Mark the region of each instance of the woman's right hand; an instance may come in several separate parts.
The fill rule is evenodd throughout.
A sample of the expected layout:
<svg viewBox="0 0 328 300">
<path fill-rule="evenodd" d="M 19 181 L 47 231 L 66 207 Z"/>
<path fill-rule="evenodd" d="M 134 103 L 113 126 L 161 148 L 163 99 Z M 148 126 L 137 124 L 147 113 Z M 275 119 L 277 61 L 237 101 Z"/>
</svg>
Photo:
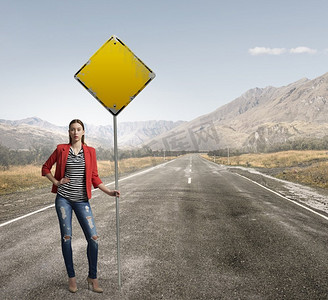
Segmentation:
<svg viewBox="0 0 328 300">
<path fill-rule="evenodd" d="M 65 177 L 63 178 L 56 182 L 58 183 L 55 185 L 60 186 L 58 185 L 64 184 L 70 182 L 70 179 Z"/>
</svg>

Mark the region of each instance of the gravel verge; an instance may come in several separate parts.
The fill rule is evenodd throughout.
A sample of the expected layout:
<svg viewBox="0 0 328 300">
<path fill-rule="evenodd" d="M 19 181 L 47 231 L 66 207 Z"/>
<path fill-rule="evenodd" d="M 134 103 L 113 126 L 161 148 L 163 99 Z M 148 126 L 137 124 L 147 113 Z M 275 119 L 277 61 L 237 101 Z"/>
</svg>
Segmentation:
<svg viewBox="0 0 328 300">
<path fill-rule="evenodd" d="M 272 176 L 280 172 L 276 169 L 264 169 L 248 168 L 236 166 L 225 166 L 230 172 L 237 173 L 254 181 L 278 193 L 287 198 L 301 203 L 315 210 L 323 213 L 328 215 L 328 190 L 324 189 L 307 186 L 279 179 Z"/>
</svg>

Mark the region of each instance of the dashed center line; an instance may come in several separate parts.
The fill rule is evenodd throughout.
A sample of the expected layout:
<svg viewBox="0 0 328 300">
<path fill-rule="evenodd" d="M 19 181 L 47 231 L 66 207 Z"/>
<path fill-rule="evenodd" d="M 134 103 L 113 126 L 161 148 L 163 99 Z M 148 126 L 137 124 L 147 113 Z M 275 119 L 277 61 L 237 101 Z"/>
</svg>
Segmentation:
<svg viewBox="0 0 328 300">
<path fill-rule="evenodd" d="M 192 183 L 191 182 L 191 178 L 189 176 L 188 180 L 188 184 Z"/>
</svg>

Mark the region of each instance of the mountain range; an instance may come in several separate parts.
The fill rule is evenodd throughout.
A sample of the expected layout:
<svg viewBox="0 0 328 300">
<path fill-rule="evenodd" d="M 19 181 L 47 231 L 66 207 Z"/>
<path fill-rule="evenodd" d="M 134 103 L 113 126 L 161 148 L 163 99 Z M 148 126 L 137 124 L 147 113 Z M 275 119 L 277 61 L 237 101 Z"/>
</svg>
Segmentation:
<svg viewBox="0 0 328 300">
<path fill-rule="evenodd" d="M 181 121 L 176 122 L 166 121 L 121 122 L 118 127 L 118 137 L 119 147 L 139 147 L 145 145 L 155 150 L 190 151 L 204 151 L 228 148 L 241 149 L 256 151 L 262 147 L 279 144 L 301 138 L 321 138 L 328 135 L 328 73 L 311 80 L 304 78 L 283 87 L 275 87 L 255 88 L 249 90 L 234 100 L 210 113 L 199 117 L 189 122 Z M 68 139 L 67 127 L 55 125 L 36 117 L 16 121 L 0 120 L 0 144 L 13 149 L 27 149 L 40 145 L 48 145 L 52 147 L 59 143 L 66 143 Z M 113 126 L 97 126 L 86 123 L 86 142 L 95 147 L 111 148 L 113 143 Z"/>
<path fill-rule="evenodd" d="M 37 117 L 26 118 L 26 119 L 13 121 L 0 119 L 0 144 L 14 150 L 20 150 L 33 148 L 43 146 L 55 147 L 58 143 L 68 143 L 68 127 L 64 126 L 59 126 L 52 124 Z M 127 148 L 132 148 L 143 144 L 154 137 L 173 129 L 183 123 L 183 121 L 141 121 L 139 122 L 125 122 L 119 123 L 118 130 L 118 143 L 120 147 Z M 86 143 L 94 147 L 113 148 L 113 127 L 110 125 L 102 126 L 98 126 L 90 124 L 85 124 L 86 138 Z"/>
<path fill-rule="evenodd" d="M 328 73 L 312 80 L 304 78 L 286 86 L 276 87 L 256 88 L 249 90 L 231 102 L 210 113 L 188 122 L 183 123 L 179 126 L 152 139 L 148 144 L 152 149 L 183 150 L 190 150 L 207 151 L 227 148 L 244 149 L 251 151 L 255 151 L 261 148 L 279 144 L 302 138 L 321 138 L 328 135 Z"/>
</svg>

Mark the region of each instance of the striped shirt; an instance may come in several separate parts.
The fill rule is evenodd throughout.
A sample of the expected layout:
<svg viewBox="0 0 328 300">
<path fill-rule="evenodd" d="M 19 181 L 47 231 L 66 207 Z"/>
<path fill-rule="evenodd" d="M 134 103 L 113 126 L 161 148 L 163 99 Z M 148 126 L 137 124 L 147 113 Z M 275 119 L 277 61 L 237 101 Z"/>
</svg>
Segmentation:
<svg viewBox="0 0 328 300">
<path fill-rule="evenodd" d="M 74 201 L 87 201 L 86 185 L 85 166 L 85 162 L 83 148 L 80 151 L 76 156 L 72 148 L 70 148 L 66 164 L 65 171 L 65 177 L 70 179 L 70 182 L 58 186 L 58 193 L 63 197 L 69 200 Z"/>
</svg>

